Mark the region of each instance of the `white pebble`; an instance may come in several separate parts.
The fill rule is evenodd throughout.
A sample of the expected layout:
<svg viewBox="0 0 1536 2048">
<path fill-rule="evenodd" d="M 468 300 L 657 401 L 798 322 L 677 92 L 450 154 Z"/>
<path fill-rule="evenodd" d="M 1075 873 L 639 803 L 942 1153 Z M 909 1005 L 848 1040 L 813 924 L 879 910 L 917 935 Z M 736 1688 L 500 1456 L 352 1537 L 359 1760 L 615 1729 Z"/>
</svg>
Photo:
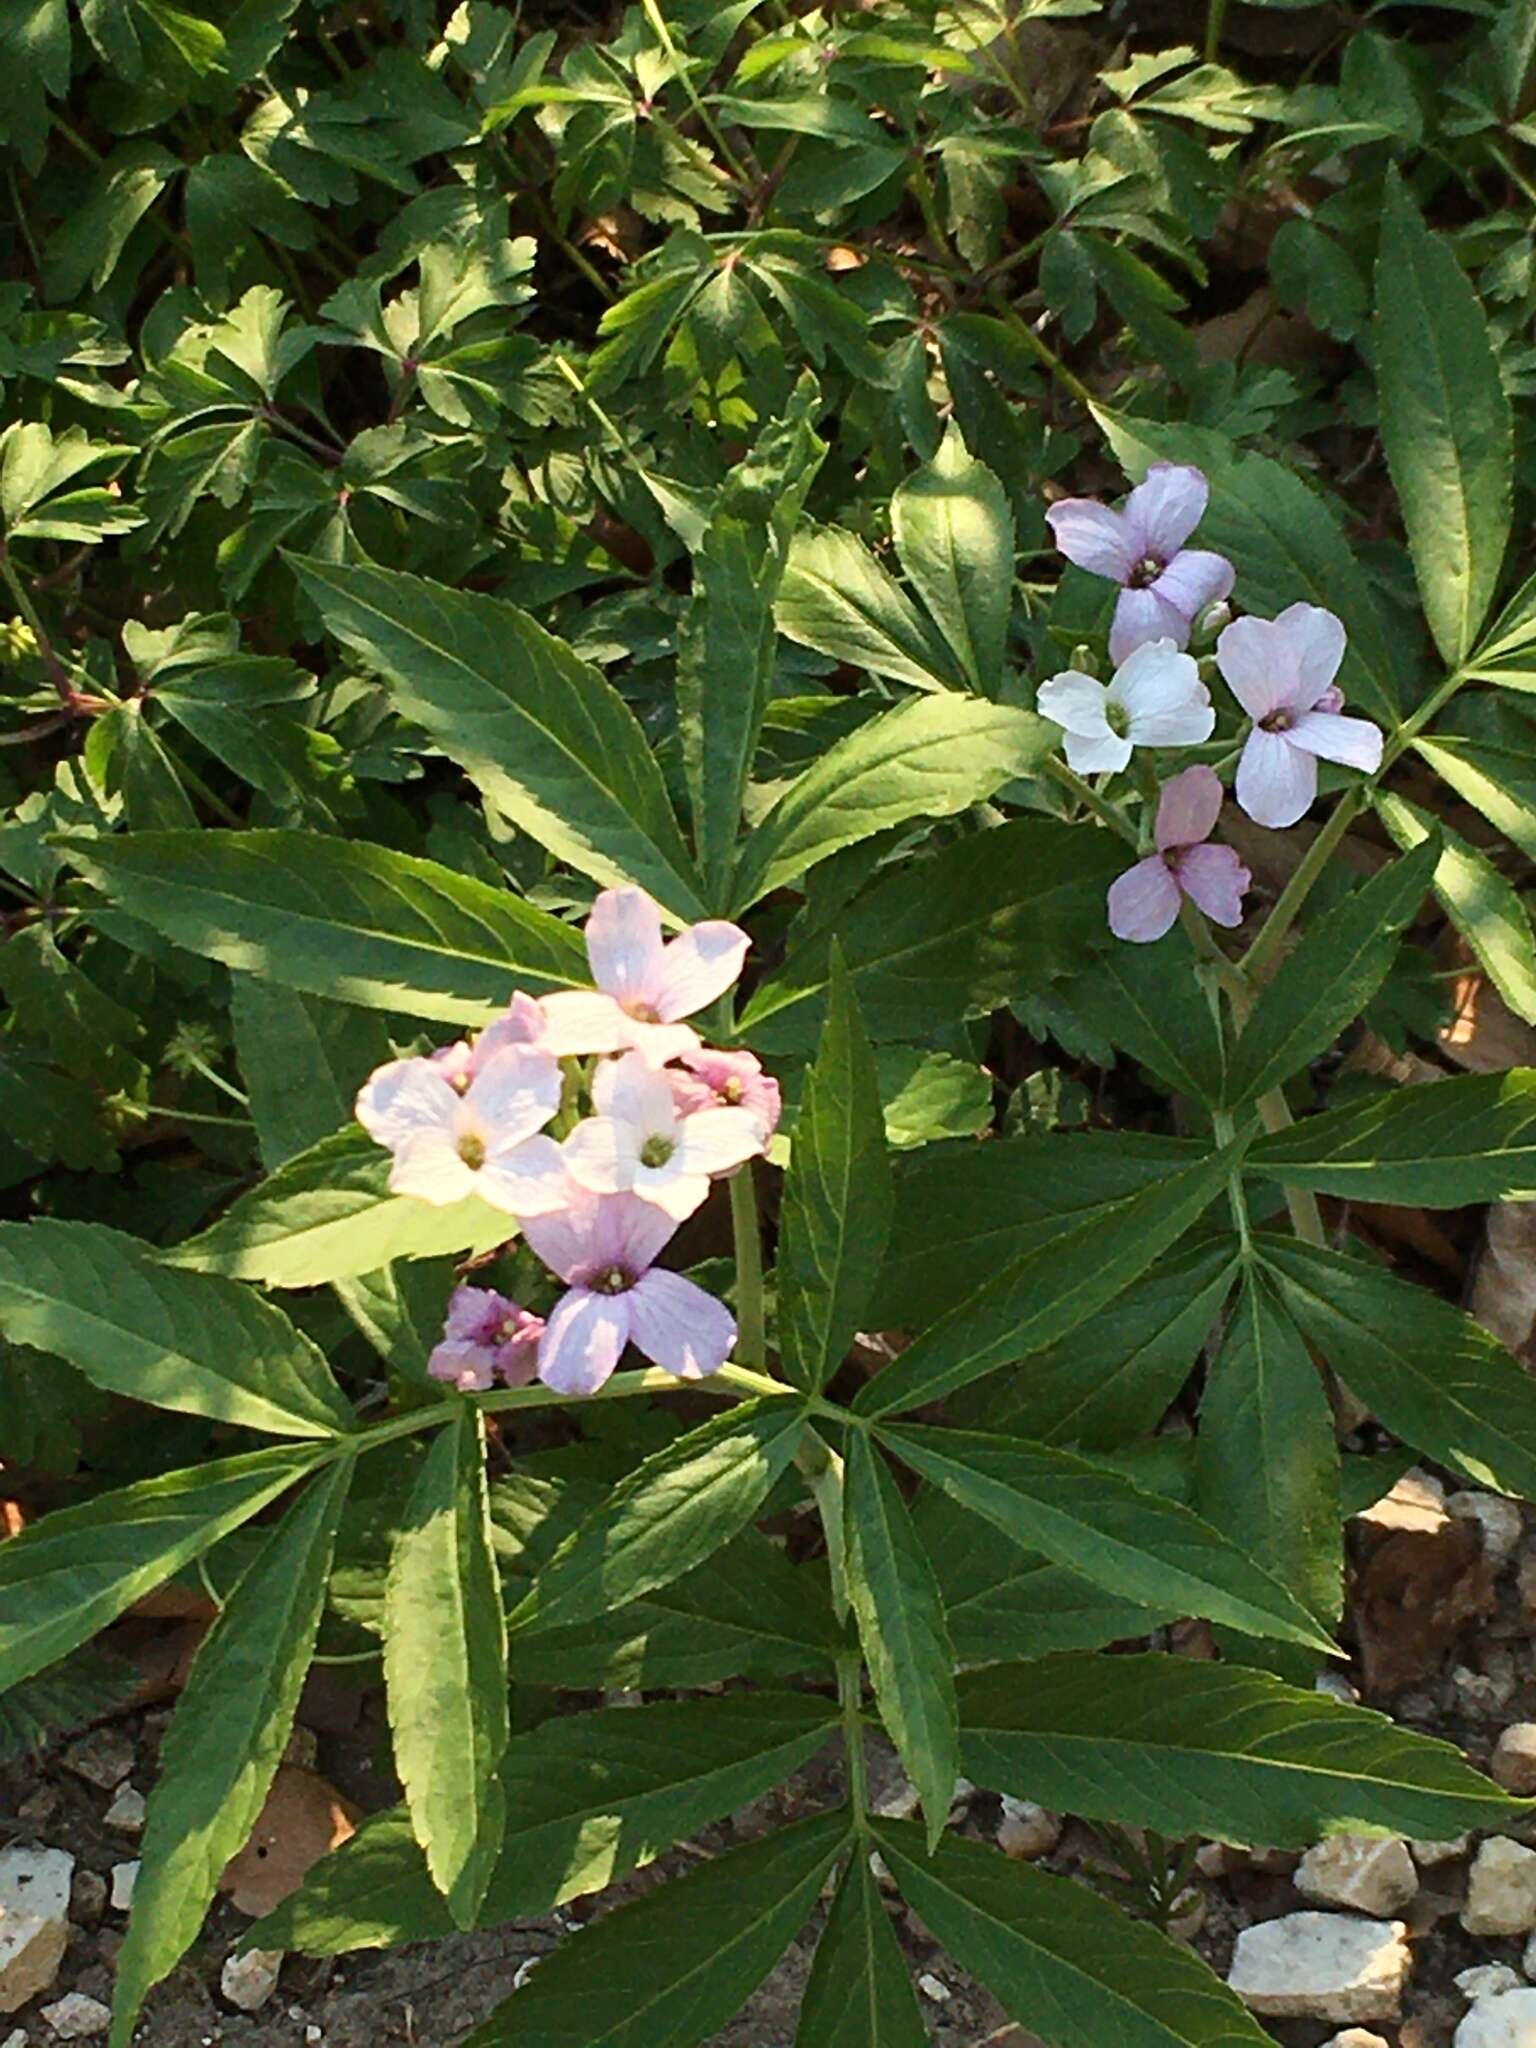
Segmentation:
<svg viewBox="0 0 1536 2048">
<path fill-rule="evenodd" d="M 1474 1966 L 1457 1974 L 1453 1980 L 1457 1989 L 1470 2001 L 1493 1996 L 1521 1988 L 1522 1980 L 1517 1972 L 1505 1964 L 1494 1963 Z"/>
<path fill-rule="evenodd" d="M 1482 1841 L 1470 1870 L 1467 1899 L 1460 1921 L 1466 1932 L 1478 1936 L 1499 1936 L 1528 1933 L 1536 1928 L 1536 1852 L 1508 1837 L 1495 1836 Z"/>
<path fill-rule="evenodd" d="M 952 1999 L 953 1993 L 943 1981 L 931 1973 L 923 1973 L 917 1978 L 918 1986 L 925 1996 L 935 2003 L 947 2003 Z"/>
<path fill-rule="evenodd" d="M 111 1905 L 116 1910 L 126 1912 L 131 1909 L 140 1868 L 139 1860 L 120 1862 L 113 1866 L 111 1874 Z"/>
<path fill-rule="evenodd" d="M 42 2017 L 59 2037 L 66 2039 L 84 2039 L 107 2031 L 111 2023 L 110 2009 L 97 1999 L 72 1991 L 58 2002 L 42 2009 Z"/>
<path fill-rule="evenodd" d="M 1405 1923 L 1318 1912 L 1300 1912 L 1258 1924 L 1239 1933 L 1228 1982 L 1249 2009 L 1259 2016 L 1310 2018 L 1336 2022 L 1396 2018 L 1411 1965 Z"/>
</svg>

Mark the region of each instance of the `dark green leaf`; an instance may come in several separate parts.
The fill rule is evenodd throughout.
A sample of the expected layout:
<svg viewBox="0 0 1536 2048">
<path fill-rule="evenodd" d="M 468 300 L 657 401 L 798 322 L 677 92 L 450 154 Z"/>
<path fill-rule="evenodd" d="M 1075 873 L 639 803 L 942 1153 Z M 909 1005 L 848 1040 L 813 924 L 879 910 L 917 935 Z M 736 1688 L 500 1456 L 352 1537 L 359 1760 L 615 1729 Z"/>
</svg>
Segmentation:
<svg viewBox="0 0 1536 2048">
<path fill-rule="evenodd" d="M 925 2048 L 928 2038 L 903 1954 L 867 1856 L 855 1854 L 848 1861 L 818 1946 L 801 2008 L 795 2048 L 916 2048 Z"/>
<path fill-rule="evenodd" d="M 1012 516 L 1004 488 L 990 469 L 968 451 L 958 427 L 952 422 L 935 456 L 898 488 L 891 501 L 891 521 L 902 565 L 946 639 L 969 686 L 987 698 L 999 695 L 1012 599 L 1014 537 Z"/>
<path fill-rule="evenodd" d="M 1442 850 L 1432 878 L 1435 895 L 1510 1008 L 1526 1022 L 1536 1023 L 1536 946 L 1530 915 L 1512 883 L 1505 879 L 1488 855 L 1446 827 L 1438 817 L 1385 790 L 1376 797 L 1377 811 L 1400 850 L 1409 851 L 1437 832 Z"/>
<path fill-rule="evenodd" d="M 875 674 L 930 690 L 963 688 L 964 676 L 953 656 L 897 583 L 856 536 L 836 527 L 802 529 L 795 537 L 775 605 L 775 616 L 780 632 L 797 643 Z"/>
<path fill-rule="evenodd" d="M 1257 1140 L 1246 1161 L 1253 1171 L 1295 1186 L 1352 1199 L 1436 1208 L 1536 1198 L 1536 1069 L 1521 1068 L 1495 1074 L 1463 1076 L 1400 1089 L 1305 1121 Z"/>
</svg>

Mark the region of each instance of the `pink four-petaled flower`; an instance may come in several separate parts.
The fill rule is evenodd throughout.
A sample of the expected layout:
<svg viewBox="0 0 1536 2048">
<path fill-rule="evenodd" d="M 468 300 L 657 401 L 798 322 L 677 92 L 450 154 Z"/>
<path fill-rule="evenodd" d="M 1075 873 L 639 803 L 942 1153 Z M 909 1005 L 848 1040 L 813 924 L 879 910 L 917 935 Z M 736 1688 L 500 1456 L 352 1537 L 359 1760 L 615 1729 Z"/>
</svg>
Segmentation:
<svg viewBox="0 0 1536 2048">
<path fill-rule="evenodd" d="M 743 929 L 725 920 L 704 920 L 664 943 L 658 906 L 643 889 L 628 887 L 603 891 L 595 900 L 583 933 L 597 991 L 559 991 L 541 999 L 544 1028 L 540 1046 L 557 1056 L 608 1053 L 634 1049 L 656 1068 L 700 1046 L 698 1034 L 681 1020 L 708 1006 L 736 982 L 750 941 Z"/>
<path fill-rule="evenodd" d="M 1245 616 L 1226 627 L 1217 641 L 1216 659 L 1222 675 L 1254 723 L 1239 761 L 1234 790 L 1239 805 L 1258 825 L 1287 828 L 1303 816 L 1317 795 L 1319 757 L 1374 774 L 1382 759 L 1383 742 L 1380 730 L 1365 719 L 1337 715 L 1342 698 L 1334 683 L 1347 643 L 1343 624 L 1333 613 L 1309 603 L 1296 603 L 1271 620 Z"/>
<path fill-rule="evenodd" d="M 1155 825 L 1156 851 L 1119 876 L 1108 891 L 1108 921 L 1116 937 L 1145 944 L 1161 938 L 1178 918 L 1181 897 L 1186 895 L 1212 920 L 1229 928 L 1241 922 L 1243 894 L 1251 884 L 1251 875 L 1232 848 L 1206 843 L 1216 824 L 1223 802 L 1224 789 L 1214 769 L 1198 764 L 1173 777 L 1161 791 Z"/>
<path fill-rule="evenodd" d="M 498 1377 L 508 1387 L 526 1384 L 535 1377 L 539 1344 L 545 1327 L 543 1320 L 498 1291 L 460 1284 L 451 1296 L 442 1338 L 428 1357 L 429 1376 L 449 1383 L 466 1392 L 488 1390 Z"/>
<path fill-rule="evenodd" d="M 1185 648 L 1194 621 L 1207 605 L 1230 594 L 1235 580 L 1232 564 L 1222 555 L 1184 546 L 1204 515 L 1209 495 L 1209 483 L 1199 468 L 1155 462 L 1119 511 L 1089 499 L 1066 499 L 1049 507 L 1046 516 L 1058 548 L 1074 564 L 1120 585 L 1109 641 L 1110 658 L 1117 664 L 1143 643 L 1165 637 Z"/>
<path fill-rule="evenodd" d="M 632 1052 L 599 1065 L 591 1091 L 595 1114 L 583 1119 L 564 1141 L 563 1153 L 572 1178 L 594 1193 L 635 1192 L 679 1223 L 695 1211 L 708 1196 L 711 1175 L 728 1172 L 762 1149 L 759 1121 L 743 1107 L 708 1106 L 682 1113 L 669 1075 L 648 1065 L 642 1053 Z"/>
<path fill-rule="evenodd" d="M 474 1195 L 516 1217 L 554 1206 L 561 1200 L 565 1177 L 557 1144 L 542 1131 L 559 1106 L 563 1082 L 557 1061 L 541 1051 L 514 1044 L 479 1064 L 471 1054 L 468 1075 L 459 1061 L 441 1064 L 430 1057 L 396 1060 L 375 1071 L 356 1098 L 355 1113 L 365 1129 L 394 1155 L 389 1188 L 441 1207 Z"/>
</svg>

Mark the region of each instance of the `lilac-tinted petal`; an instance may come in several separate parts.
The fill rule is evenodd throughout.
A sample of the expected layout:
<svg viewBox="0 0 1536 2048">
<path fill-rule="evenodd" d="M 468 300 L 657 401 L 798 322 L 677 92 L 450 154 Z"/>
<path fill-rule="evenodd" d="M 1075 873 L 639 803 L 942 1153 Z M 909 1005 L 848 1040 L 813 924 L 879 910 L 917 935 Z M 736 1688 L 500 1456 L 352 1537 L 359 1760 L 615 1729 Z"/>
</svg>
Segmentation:
<svg viewBox="0 0 1536 2048">
<path fill-rule="evenodd" d="M 1191 619 L 1164 599 L 1156 587 L 1123 590 L 1116 602 L 1108 643 L 1111 660 L 1117 664 L 1123 663 L 1134 651 L 1151 642 L 1169 639 L 1178 649 L 1186 646 L 1191 630 Z"/>
<path fill-rule="evenodd" d="M 1128 766 L 1134 750 L 1130 739 L 1120 737 L 1107 730 L 1102 738 L 1087 738 L 1069 733 L 1064 738 L 1064 752 L 1068 766 L 1076 773 L 1082 775 L 1117 772 Z"/>
<path fill-rule="evenodd" d="M 598 987 L 622 1003 L 652 1003 L 662 954 L 660 911 L 651 896 L 637 887 L 603 890 L 595 900 L 585 927 L 585 942 L 593 975 Z"/>
<path fill-rule="evenodd" d="M 1069 733 L 1083 738 L 1098 739 L 1110 731 L 1104 714 L 1108 692 L 1103 684 L 1081 671 L 1066 670 L 1040 683 L 1036 696 L 1036 710 Z"/>
<path fill-rule="evenodd" d="M 1256 824 L 1281 830 L 1299 821 L 1316 797 L 1317 765 L 1312 755 L 1290 745 L 1287 736 L 1256 730 L 1249 735 L 1239 762 L 1234 790 L 1239 805 Z"/>
<path fill-rule="evenodd" d="M 427 1362 L 427 1371 L 430 1377 L 450 1384 L 465 1392 L 488 1390 L 493 1382 L 496 1353 L 483 1345 L 444 1337 L 430 1352 Z"/>
<path fill-rule="evenodd" d="M 435 1049 L 429 1056 L 430 1063 L 441 1077 L 456 1088 L 466 1085 L 474 1069 L 475 1056 L 468 1042 L 461 1040 Z"/>
<path fill-rule="evenodd" d="M 547 1053 L 523 1047 L 511 1047 L 494 1055 L 481 1067 L 464 1098 L 464 1106 L 494 1131 L 498 1140 L 512 1145 L 540 1130 L 559 1108 L 563 1081 L 557 1061 Z"/>
<path fill-rule="evenodd" d="M 515 991 L 505 1014 L 483 1030 L 476 1039 L 472 1056 L 472 1071 L 477 1072 L 499 1053 L 514 1047 L 526 1047 L 542 1043 L 546 1032 L 546 1021 L 540 1003 L 522 991 Z"/>
<path fill-rule="evenodd" d="M 560 1149 L 571 1177 L 595 1193 L 614 1193 L 632 1187 L 639 1156 L 635 1127 L 621 1120 L 605 1116 L 594 1116 L 583 1119 L 566 1137 Z"/>
<path fill-rule="evenodd" d="M 444 1329 L 444 1340 L 489 1344 L 509 1313 L 518 1313 L 516 1305 L 496 1291 L 460 1284 L 450 1296 Z"/>
<path fill-rule="evenodd" d="M 711 1185 L 708 1175 L 687 1170 L 686 1165 L 675 1157 L 658 1168 L 639 1167 L 635 1174 L 633 1188 L 636 1196 L 661 1212 L 674 1228 L 696 1212 L 708 1197 Z"/>
<path fill-rule="evenodd" d="M 1164 935 L 1178 918 L 1180 891 L 1162 856 L 1154 855 L 1144 859 L 1120 876 L 1109 888 L 1107 899 L 1108 923 L 1113 934 L 1120 939 L 1140 943 L 1152 942 Z"/>
<path fill-rule="evenodd" d="M 1293 706 L 1299 686 L 1293 650 L 1284 634 L 1277 632 L 1275 622 L 1248 616 L 1234 621 L 1220 632 L 1215 651 L 1217 666 L 1239 704 L 1257 721 L 1280 708 Z"/>
<path fill-rule="evenodd" d="M 1177 650 L 1171 639 L 1164 638 L 1139 646 L 1116 670 L 1108 691 L 1109 701 L 1122 707 L 1133 724 L 1208 698 L 1194 658 Z"/>
<path fill-rule="evenodd" d="M 499 1345 L 494 1354 L 496 1374 L 505 1386 L 512 1387 L 529 1384 L 536 1377 L 540 1344 L 546 1327 L 543 1319 L 520 1311 L 522 1320 L 516 1334 Z"/>
<path fill-rule="evenodd" d="M 1193 620 L 1210 604 L 1227 597 L 1235 584 L 1235 569 L 1227 558 L 1211 551 L 1185 549 L 1176 555 L 1152 587 L 1155 594 L 1188 619 Z"/>
<path fill-rule="evenodd" d="M 571 990 L 557 992 L 540 999 L 545 1025 L 539 1048 L 558 1058 L 613 1053 L 626 1044 L 628 1018 L 612 996 L 598 991 Z"/>
<path fill-rule="evenodd" d="M 697 1379 L 715 1372 L 729 1356 L 736 1339 L 736 1322 L 723 1304 L 683 1276 L 667 1271 L 652 1271 L 643 1278 L 628 1297 L 632 1311 L 631 1333 L 637 1348 L 656 1363 L 681 1378 Z"/>
<path fill-rule="evenodd" d="M 729 1171 L 760 1151 L 762 1147 L 759 1121 L 744 1108 L 721 1107 L 701 1111 L 683 1120 L 678 1131 L 676 1158 L 685 1161 L 684 1170 L 708 1175 Z"/>
<path fill-rule="evenodd" d="M 1058 550 L 1071 562 L 1091 573 L 1124 583 L 1131 573 L 1136 558 L 1132 553 L 1124 515 L 1089 499 L 1067 499 L 1050 506 L 1045 515 Z"/>
<path fill-rule="evenodd" d="M 1197 680 L 1188 697 L 1169 702 L 1162 708 L 1133 715 L 1128 736 L 1134 745 L 1152 747 L 1199 745 L 1211 737 L 1215 724 L 1215 713 L 1205 686 Z"/>
<path fill-rule="evenodd" d="M 1315 710 L 1302 713 L 1285 735 L 1291 744 L 1319 757 L 1372 774 L 1380 767 L 1383 750 L 1383 737 L 1380 729 L 1366 719 Z"/>
<path fill-rule="evenodd" d="M 601 1063 L 594 1077 L 592 1093 L 594 1106 L 600 1115 L 627 1123 L 646 1133 L 671 1134 L 676 1120 L 675 1102 L 667 1075 L 650 1066 L 641 1054 L 630 1051 L 617 1060 Z"/>
<path fill-rule="evenodd" d="M 476 1192 L 489 1204 L 521 1219 L 559 1211 L 566 1202 L 568 1178 L 560 1146 L 546 1134 L 538 1134 L 521 1142 L 492 1149 L 476 1175 Z"/>
<path fill-rule="evenodd" d="M 1207 917 L 1224 927 L 1236 927 L 1242 920 L 1242 899 L 1253 878 L 1234 850 L 1220 844 L 1200 844 L 1188 848 L 1179 857 L 1177 879 L 1181 888 Z"/>
<path fill-rule="evenodd" d="M 375 1070 L 357 1096 L 355 1106 L 356 1119 L 380 1143 L 393 1148 L 425 1129 L 450 1125 L 460 1099 L 430 1058 L 410 1058 L 390 1062 Z"/>
<path fill-rule="evenodd" d="M 652 1068 L 662 1068 L 669 1062 L 699 1048 L 701 1042 L 697 1033 L 685 1023 L 650 1023 L 626 1017 L 622 1044 L 627 1049 L 632 1049 Z"/>
<path fill-rule="evenodd" d="M 438 1207 L 458 1202 L 476 1192 L 476 1175 L 460 1156 L 453 1133 L 445 1127 L 419 1131 L 395 1147 L 395 1159 L 387 1182 L 392 1192 L 414 1196 Z"/>
<path fill-rule="evenodd" d="M 522 1224 L 522 1236 L 538 1257 L 560 1278 L 568 1282 L 590 1262 L 601 1199 L 572 1179 L 568 1179 L 561 1208 L 528 1217 Z"/>
<path fill-rule="evenodd" d="M 584 1395 L 596 1392 L 611 1376 L 629 1339 L 631 1328 L 631 1295 L 605 1295 L 577 1287 L 566 1293 L 552 1311 L 539 1346 L 537 1375 L 545 1384 L 562 1393 Z"/>
<path fill-rule="evenodd" d="M 1204 515 L 1209 495 L 1209 484 L 1202 471 L 1192 466 L 1158 463 L 1150 465 L 1144 481 L 1131 492 L 1125 504 L 1125 516 L 1137 557 L 1152 553 L 1166 562 L 1179 552 Z"/>
<path fill-rule="evenodd" d="M 727 920 L 706 920 L 688 928 L 665 946 L 652 1002 L 662 1023 L 673 1023 L 706 1007 L 733 986 L 740 975 L 750 941 L 745 931 Z"/>
<path fill-rule="evenodd" d="M 1317 700 L 1312 709 L 1324 713 L 1335 714 L 1342 711 L 1346 700 L 1344 692 L 1336 683 L 1328 687 Z"/>
<path fill-rule="evenodd" d="M 1160 852 L 1175 847 L 1191 847 L 1208 838 L 1218 819 L 1225 794 L 1220 778 L 1212 768 L 1203 764 L 1184 769 L 1164 785 L 1160 796 L 1155 825 L 1155 842 Z"/>
<path fill-rule="evenodd" d="M 675 1233 L 677 1223 L 653 1204 L 630 1192 L 600 1196 L 593 1234 L 593 1250 L 601 1262 L 621 1264 L 637 1275 L 649 1268 Z"/>
<path fill-rule="evenodd" d="M 1346 633 L 1342 621 L 1329 610 L 1306 603 L 1295 603 L 1277 615 L 1274 625 L 1289 645 L 1298 688 L 1292 701 L 1297 709 L 1313 708 L 1334 682 L 1346 648 Z"/>
</svg>

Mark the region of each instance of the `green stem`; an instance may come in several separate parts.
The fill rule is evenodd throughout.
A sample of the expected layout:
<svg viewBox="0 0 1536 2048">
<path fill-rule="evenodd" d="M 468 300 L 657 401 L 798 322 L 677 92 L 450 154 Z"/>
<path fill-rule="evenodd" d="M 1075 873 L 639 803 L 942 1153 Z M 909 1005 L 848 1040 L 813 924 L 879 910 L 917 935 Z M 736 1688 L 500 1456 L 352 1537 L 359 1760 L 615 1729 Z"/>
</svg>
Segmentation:
<svg viewBox="0 0 1536 2048">
<path fill-rule="evenodd" d="M 820 1517 L 826 1544 L 834 1612 L 841 1623 L 851 1611 L 846 1563 L 844 1524 L 844 1461 L 812 1430 L 806 1429 L 795 1455 L 795 1463 L 807 1482 Z"/>
<path fill-rule="evenodd" d="M 9 589 L 19 613 L 33 633 L 38 651 L 56 691 L 64 702 L 73 710 L 79 694 L 68 667 L 57 651 L 47 630 L 2 544 L 0 544 L 0 573 Z"/>
<path fill-rule="evenodd" d="M 1204 53 L 1206 63 L 1218 62 L 1226 8 L 1226 0 L 1208 0 Z"/>
<path fill-rule="evenodd" d="M 1051 756 L 1045 765 L 1053 778 L 1110 829 L 1127 842 L 1133 850 L 1138 848 L 1138 836 L 1135 826 L 1095 790 L 1087 780 L 1077 774 L 1058 756 Z"/>
<path fill-rule="evenodd" d="M 738 1332 L 737 1351 L 749 1367 L 762 1367 L 766 1361 L 766 1341 L 761 1240 L 756 1189 L 750 1161 L 729 1179 L 736 1277 Z"/>
<path fill-rule="evenodd" d="M 645 15 L 671 61 L 695 114 L 715 145 L 723 161 L 736 181 L 744 186 L 750 183 L 747 172 L 734 155 L 721 129 L 694 86 L 691 74 L 678 51 L 656 0 L 642 0 Z"/>
<path fill-rule="evenodd" d="M 1238 1231 L 1244 1265 L 1252 1264 L 1254 1256 L 1253 1234 L 1241 1169 L 1239 1165 L 1233 1169 L 1228 1180 L 1228 1196 Z M 1215 1109 L 1212 1113 L 1214 1136 L 1219 1147 L 1225 1147 L 1236 1139 L 1235 1117 L 1231 1111 Z"/>
<path fill-rule="evenodd" d="M 1342 796 L 1302 859 L 1276 903 L 1264 927 L 1245 957 L 1244 968 L 1250 984 L 1260 985 L 1274 966 L 1284 941 L 1319 877 L 1366 801 L 1364 784 Z"/>
<path fill-rule="evenodd" d="M 984 294 L 986 302 L 998 316 L 1018 333 L 1053 377 L 1085 407 L 1091 409 L 1096 403 L 1093 393 L 1061 360 L 999 291 L 990 287 Z"/>
<path fill-rule="evenodd" d="M 862 1713 L 862 1659 L 858 1653 L 851 1652 L 836 1659 L 838 1693 L 847 1763 L 848 1796 L 856 1828 L 863 1834 L 868 1826 L 868 1784 L 864 1721 Z"/>
</svg>

